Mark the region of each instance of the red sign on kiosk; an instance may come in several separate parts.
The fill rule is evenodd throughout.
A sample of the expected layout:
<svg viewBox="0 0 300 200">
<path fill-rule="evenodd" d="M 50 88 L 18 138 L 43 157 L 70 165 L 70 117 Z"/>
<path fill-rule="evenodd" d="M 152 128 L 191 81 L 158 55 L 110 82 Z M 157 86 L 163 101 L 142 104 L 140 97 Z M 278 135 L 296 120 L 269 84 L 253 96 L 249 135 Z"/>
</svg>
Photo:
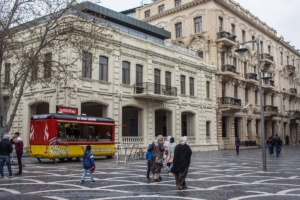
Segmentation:
<svg viewBox="0 0 300 200">
<path fill-rule="evenodd" d="M 56 109 L 57 113 L 70 114 L 74 115 L 78 115 L 78 108 L 72 107 L 60 106 L 56 106 Z"/>
</svg>

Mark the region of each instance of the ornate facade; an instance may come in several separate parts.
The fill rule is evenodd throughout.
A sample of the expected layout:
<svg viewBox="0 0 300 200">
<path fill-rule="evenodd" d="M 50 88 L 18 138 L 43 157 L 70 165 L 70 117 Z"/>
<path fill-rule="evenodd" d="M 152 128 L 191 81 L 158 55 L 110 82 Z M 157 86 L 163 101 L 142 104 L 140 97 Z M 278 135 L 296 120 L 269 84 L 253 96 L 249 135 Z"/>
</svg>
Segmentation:
<svg viewBox="0 0 300 200">
<path fill-rule="evenodd" d="M 278 134 L 282 139 L 287 135 L 294 141 L 299 140 L 300 100 L 299 90 L 300 52 L 293 46 L 276 35 L 276 31 L 260 20 L 243 7 L 231 0 L 160 0 L 136 9 L 136 18 L 169 31 L 172 35 L 170 42 L 198 52 L 198 56 L 206 63 L 216 66 L 217 70 L 216 81 L 216 100 L 218 104 L 216 130 L 220 150 L 234 148 L 234 140 L 237 135 L 243 141 L 251 141 L 261 144 L 260 112 L 260 100 L 258 87 L 257 48 L 254 43 L 245 45 L 248 50 L 244 58 L 238 55 L 235 51 L 240 43 L 259 38 L 260 44 L 263 90 L 263 95 L 265 126 L 265 133 L 266 137 Z"/>
<path fill-rule="evenodd" d="M 123 25 L 119 25 L 117 20 L 114 20 L 114 27 L 120 31 L 113 30 L 113 37 L 106 40 L 105 44 L 98 44 L 93 51 L 93 58 L 90 76 L 83 72 L 83 60 L 79 60 L 76 67 L 71 70 L 74 74 L 74 79 L 68 81 L 67 85 L 63 87 L 54 87 L 46 88 L 39 84 L 33 84 L 31 88 L 27 88 L 23 96 L 11 131 L 20 131 L 27 147 L 29 138 L 29 120 L 33 114 L 55 113 L 57 105 L 72 107 L 77 107 L 79 112 L 90 116 L 107 117 L 114 119 L 116 123 L 116 141 L 122 143 L 132 143 L 146 145 L 152 142 L 157 135 L 161 134 L 165 137 L 171 135 L 178 141 L 181 136 L 186 134 L 189 138 L 189 142 L 195 151 L 218 150 L 216 130 L 216 112 L 215 79 L 216 67 L 206 64 L 193 52 L 175 45 L 165 43 L 163 39 L 146 33 L 148 30 L 129 28 Z M 72 49 L 65 49 L 62 55 L 72 59 Z M 83 52 L 86 61 L 90 52 Z M 211 92 L 207 94 L 207 87 Z M 98 9 L 95 4 L 93 8 Z"/>
</svg>

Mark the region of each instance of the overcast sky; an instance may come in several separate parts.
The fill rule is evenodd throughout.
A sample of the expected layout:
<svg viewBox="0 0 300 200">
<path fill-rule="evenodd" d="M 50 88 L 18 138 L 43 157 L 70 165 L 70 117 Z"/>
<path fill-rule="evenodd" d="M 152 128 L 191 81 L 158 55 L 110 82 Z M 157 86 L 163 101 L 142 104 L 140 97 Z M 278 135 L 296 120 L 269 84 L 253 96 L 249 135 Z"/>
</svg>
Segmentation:
<svg viewBox="0 0 300 200">
<path fill-rule="evenodd" d="M 292 46 L 293 45 L 297 48 L 295 49 L 300 49 L 300 41 L 299 37 L 300 33 L 300 10 L 299 12 L 300 4 L 300 0 L 236 0 L 241 6 L 248 10 L 277 31 L 277 36 L 283 36 L 286 41 L 290 41 Z M 109 8 L 113 10 L 120 11 L 139 6 L 142 0 L 100 0 L 102 1 L 101 5 L 105 7 Z M 151 2 L 151 0 L 147 0 L 145 1 Z"/>
</svg>

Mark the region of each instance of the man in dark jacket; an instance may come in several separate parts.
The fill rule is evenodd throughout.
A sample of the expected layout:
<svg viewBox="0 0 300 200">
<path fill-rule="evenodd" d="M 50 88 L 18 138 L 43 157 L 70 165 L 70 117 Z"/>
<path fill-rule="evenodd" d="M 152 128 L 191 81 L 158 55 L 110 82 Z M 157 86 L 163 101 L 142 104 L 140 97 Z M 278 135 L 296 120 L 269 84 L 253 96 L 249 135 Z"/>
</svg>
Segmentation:
<svg viewBox="0 0 300 200">
<path fill-rule="evenodd" d="M 94 183 L 95 182 L 93 178 L 93 173 L 92 175 L 93 171 L 92 172 L 91 168 L 95 168 L 94 158 L 92 153 L 91 152 L 91 147 L 92 146 L 88 145 L 87 144 L 86 149 L 83 156 L 83 164 L 84 172 L 82 176 L 81 183 L 85 183 L 85 181 L 84 181 L 87 171 L 91 172 L 90 173 L 90 179 L 91 183 Z"/>
<path fill-rule="evenodd" d="M 239 155 L 240 139 L 237 137 L 236 136 L 235 143 L 237 155 Z"/>
<path fill-rule="evenodd" d="M 0 143 L 0 175 L 2 179 L 4 176 L 3 169 L 4 163 L 6 163 L 8 170 L 9 174 L 9 178 L 12 178 L 13 176 L 11 166 L 10 159 L 10 155 L 13 150 L 13 148 L 11 142 L 9 141 L 10 137 L 8 134 L 4 135 L 2 142 L 1 140 Z"/>
<path fill-rule="evenodd" d="M 281 140 L 278 136 L 277 133 L 276 135 L 273 139 L 273 146 L 275 147 L 276 153 L 277 158 L 279 155 L 279 149 L 281 145 L 279 144 L 281 144 Z"/>
<path fill-rule="evenodd" d="M 21 134 L 18 132 L 17 132 L 13 135 L 15 136 L 11 139 L 11 143 L 15 145 L 15 148 L 17 156 L 18 163 L 19 169 L 18 173 L 14 174 L 15 175 L 21 175 L 22 173 L 22 160 L 21 160 L 23 152 L 23 141 L 19 135 Z"/>
</svg>

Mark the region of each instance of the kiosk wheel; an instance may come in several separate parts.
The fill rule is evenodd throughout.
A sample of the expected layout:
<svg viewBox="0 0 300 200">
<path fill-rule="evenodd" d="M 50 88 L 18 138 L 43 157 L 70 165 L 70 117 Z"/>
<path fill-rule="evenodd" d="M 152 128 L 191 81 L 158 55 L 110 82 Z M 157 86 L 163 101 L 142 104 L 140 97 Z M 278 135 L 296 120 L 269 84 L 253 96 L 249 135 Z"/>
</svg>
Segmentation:
<svg viewBox="0 0 300 200">
<path fill-rule="evenodd" d="M 40 162 L 38 163 L 41 163 L 41 159 L 39 158 L 36 159 Z"/>
<path fill-rule="evenodd" d="M 59 158 L 58 157 L 59 161 L 64 162 L 65 160 L 65 158 Z"/>
<path fill-rule="evenodd" d="M 67 161 L 70 161 L 74 158 L 67 158 Z"/>
</svg>

